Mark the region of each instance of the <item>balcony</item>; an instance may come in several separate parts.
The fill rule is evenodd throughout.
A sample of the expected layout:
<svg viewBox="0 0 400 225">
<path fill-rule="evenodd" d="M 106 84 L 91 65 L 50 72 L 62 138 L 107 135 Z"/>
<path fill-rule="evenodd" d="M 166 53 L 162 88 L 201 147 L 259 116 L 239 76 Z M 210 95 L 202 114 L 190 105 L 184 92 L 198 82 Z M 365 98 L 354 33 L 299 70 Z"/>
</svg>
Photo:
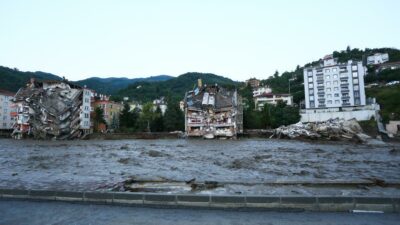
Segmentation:
<svg viewBox="0 0 400 225">
<path fill-rule="evenodd" d="M 348 87 L 349 83 L 347 82 L 343 83 L 342 83 L 339 85 L 343 88 L 344 87 Z"/>
<path fill-rule="evenodd" d="M 346 100 L 350 99 L 350 96 L 342 96 L 341 100 L 342 98 L 342 100 Z"/>
<path fill-rule="evenodd" d="M 350 106 L 350 103 L 342 103 L 342 106 Z"/>
</svg>

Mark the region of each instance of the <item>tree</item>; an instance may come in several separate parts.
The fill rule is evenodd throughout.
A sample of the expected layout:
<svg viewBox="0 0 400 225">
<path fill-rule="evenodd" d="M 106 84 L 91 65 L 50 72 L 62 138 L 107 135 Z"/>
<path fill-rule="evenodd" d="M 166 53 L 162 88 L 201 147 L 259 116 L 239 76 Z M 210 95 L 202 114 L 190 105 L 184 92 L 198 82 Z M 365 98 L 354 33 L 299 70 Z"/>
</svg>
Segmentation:
<svg viewBox="0 0 400 225">
<path fill-rule="evenodd" d="M 162 132 L 164 129 L 164 121 L 161 109 L 158 105 L 154 114 L 154 117 L 151 124 L 151 130 L 157 132 Z"/>
<path fill-rule="evenodd" d="M 151 102 L 147 102 L 149 103 L 144 104 L 138 120 L 137 126 L 140 131 L 144 131 L 151 132 L 151 126 L 150 126 L 153 121 L 155 117 L 155 113 L 153 109 L 153 105 Z"/>
<path fill-rule="evenodd" d="M 98 107 L 95 108 L 93 119 L 95 132 L 96 131 L 98 131 L 100 123 L 101 124 L 106 124 L 106 122 L 104 118 L 104 112 L 102 108 Z"/>
<path fill-rule="evenodd" d="M 122 129 L 126 131 L 127 130 L 133 131 L 135 127 L 138 118 L 138 114 L 136 110 L 131 111 L 128 103 L 124 103 L 124 108 L 121 113 L 120 118 L 120 125 Z"/>
<path fill-rule="evenodd" d="M 167 108 L 164 117 L 164 130 L 167 131 L 176 131 L 178 130 L 183 131 L 184 129 L 184 115 L 182 111 L 179 107 L 179 104 L 171 99 L 167 99 Z"/>
</svg>

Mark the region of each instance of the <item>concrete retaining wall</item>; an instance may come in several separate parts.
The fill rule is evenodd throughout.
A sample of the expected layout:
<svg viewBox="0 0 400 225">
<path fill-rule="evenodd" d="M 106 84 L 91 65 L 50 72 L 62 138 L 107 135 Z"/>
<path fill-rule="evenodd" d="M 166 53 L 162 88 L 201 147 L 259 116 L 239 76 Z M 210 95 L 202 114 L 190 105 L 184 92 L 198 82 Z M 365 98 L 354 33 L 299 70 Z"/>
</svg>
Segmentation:
<svg viewBox="0 0 400 225">
<path fill-rule="evenodd" d="M 321 122 L 326 121 L 332 118 L 339 118 L 347 120 L 349 120 L 354 118 L 358 121 L 364 121 L 369 120 L 373 117 L 375 117 L 376 110 L 363 110 L 361 111 L 350 111 L 330 112 L 306 113 L 300 113 L 301 117 L 300 121 L 304 123 L 309 122 Z"/>
<path fill-rule="evenodd" d="M 400 213 L 400 197 L 391 198 L 387 197 L 346 197 L 324 196 L 309 196 L 305 197 L 297 196 L 252 196 L 230 195 L 206 195 L 172 194 L 138 193 L 116 192 L 78 192 L 64 191 L 32 190 L 0 189 L 0 197 L 3 199 L 24 199 L 62 201 L 84 202 L 106 204 L 143 205 L 153 205 L 175 207 L 197 207 L 220 208 L 254 208 L 272 210 L 328 211 L 335 212 L 357 210 L 364 210 L 390 212 Z"/>
</svg>

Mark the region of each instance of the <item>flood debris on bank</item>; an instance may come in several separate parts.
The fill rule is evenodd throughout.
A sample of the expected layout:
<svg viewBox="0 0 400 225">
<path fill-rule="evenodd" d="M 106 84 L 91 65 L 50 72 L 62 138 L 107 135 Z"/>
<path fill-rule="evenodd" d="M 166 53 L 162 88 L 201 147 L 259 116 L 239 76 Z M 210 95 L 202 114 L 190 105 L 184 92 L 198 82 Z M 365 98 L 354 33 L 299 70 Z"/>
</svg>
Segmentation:
<svg viewBox="0 0 400 225">
<path fill-rule="evenodd" d="M 111 190 L 115 191 L 130 192 L 140 192 L 163 193 L 177 193 L 198 192 L 220 188 L 224 187 L 224 185 L 216 181 L 211 181 L 197 182 L 195 178 L 187 181 L 177 181 L 161 179 L 162 180 L 138 180 L 132 177 L 118 183 L 111 187 Z"/>
<path fill-rule="evenodd" d="M 365 142 L 372 138 L 364 133 L 361 127 L 355 119 L 349 120 L 340 119 L 336 118 L 338 119 L 333 119 L 323 122 L 298 123 L 287 126 L 283 126 L 276 128 L 270 138 L 285 138 L 296 139 L 300 138 L 309 139 L 315 139 L 338 140 L 353 140 L 361 142 Z"/>
</svg>

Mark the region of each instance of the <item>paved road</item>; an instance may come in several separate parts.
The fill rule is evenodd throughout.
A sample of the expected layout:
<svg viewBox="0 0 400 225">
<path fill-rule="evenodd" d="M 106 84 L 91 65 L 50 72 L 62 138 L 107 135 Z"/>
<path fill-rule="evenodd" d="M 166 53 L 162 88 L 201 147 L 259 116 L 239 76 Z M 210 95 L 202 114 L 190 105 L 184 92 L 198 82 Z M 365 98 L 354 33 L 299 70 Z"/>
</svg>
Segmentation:
<svg viewBox="0 0 400 225">
<path fill-rule="evenodd" d="M 0 200 L 0 225 L 28 224 L 32 225 L 39 224 L 66 224 L 70 225 L 81 224 L 111 224 L 169 224 L 174 225 L 185 224 L 266 224 L 270 225 L 315 224 L 321 225 L 326 224 L 333 225 L 358 224 L 362 225 L 377 224 L 383 225 L 392 224 L 399 224 L 400 218 L 400 214 L 368 214 L 334 213 L 286 212 L 246 211 L 193 209 L 170 209 L 129 207 L 102 205 L 93 205 L 73 203 L 53 202 L 38 202 L 11 200 Z"/>
</svg>

